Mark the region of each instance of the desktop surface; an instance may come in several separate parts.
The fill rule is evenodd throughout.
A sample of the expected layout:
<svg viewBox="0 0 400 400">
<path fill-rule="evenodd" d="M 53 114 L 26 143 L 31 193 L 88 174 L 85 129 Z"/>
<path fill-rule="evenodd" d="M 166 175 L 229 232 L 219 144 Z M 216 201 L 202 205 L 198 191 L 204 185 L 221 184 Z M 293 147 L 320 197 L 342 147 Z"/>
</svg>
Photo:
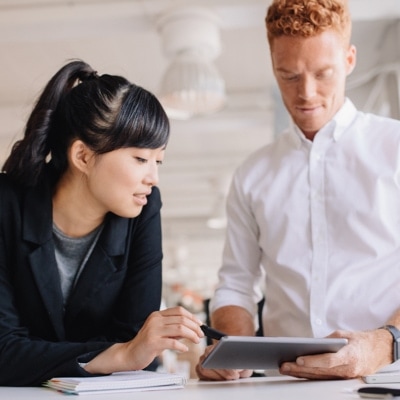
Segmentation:
<svg viewBox="0 0 400 400">
<path fill-rule="evenodd" d="M 206 381 L 190 380 L 183 389 L 163 390 L 106 394 L 107 393 L 91 394 L 84 397 L 88 400 L 126 400 L 130 399 L 157 400 L 162 396 L 163 400 L 219 400 L 227 398 L 234 400 L 265 398 L 269 400 L 296 400 L 300 398 L 306 400 L 345 400 L 358 399 L 359 397 L 354 391 L 365 384 L 361 379 L 325 381 L 313 381 L 303 380 L 282 376 L 271 376 L 269 377 L 262 377 L 248 378 L 235 381 L 210 382 Z M 10 400 L 59 400 L 63 397 L 72 397 L 50 389 L 37 387 L 0 387 L 0 398 Z M 400 388 L 400 384 L 395 385 Z"/>
</svg>

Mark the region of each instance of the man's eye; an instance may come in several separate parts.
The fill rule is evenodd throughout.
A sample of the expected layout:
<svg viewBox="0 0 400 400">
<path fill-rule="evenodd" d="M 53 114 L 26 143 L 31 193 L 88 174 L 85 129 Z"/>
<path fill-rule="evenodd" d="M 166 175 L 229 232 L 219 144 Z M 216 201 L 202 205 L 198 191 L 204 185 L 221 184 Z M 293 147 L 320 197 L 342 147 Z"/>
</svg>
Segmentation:
<svg viewBox="0 0 400 400">
<path fill-rule="evenodd" d="M 328 71 L 323 71 L 318 74 L 317 73 L 317 78 L 320 79 L 330 79 L 333 75 L 333 71 L 331 70 L 326 70 Z"/>
<path fill-rule="evenodd" d="M 282 79 L 286 81 L 294 81 L 298 78 L 297 77 L 296 75 L 284 75 L 286 76 L 282 76 Z"/>
</svg>

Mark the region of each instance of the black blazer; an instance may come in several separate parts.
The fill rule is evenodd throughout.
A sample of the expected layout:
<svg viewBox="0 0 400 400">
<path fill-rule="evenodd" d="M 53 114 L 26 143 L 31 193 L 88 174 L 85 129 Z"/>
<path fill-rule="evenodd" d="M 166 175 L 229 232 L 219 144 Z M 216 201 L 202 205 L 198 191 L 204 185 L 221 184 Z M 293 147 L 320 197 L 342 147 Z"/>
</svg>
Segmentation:
<svg viewBox="0 0 400 400">
<path fill-rule="evenodd" d="M 27 385 L 38 385 L 54 376 L 86 376 L 90 375 L 77 363 L 87 361 L 116 342 L 126 341 L 134 337 L 150 313 L 159 309 L 161 300 L 161 264 L 162 260 L 160 215 L 161 201 L 158 188 L 154 188 L 141 214 L 135 219 L 122 218 L 110 213 L 106 219 L 104 228 L 71 296 L 68 304 L 64 308 L 55 256 L 52 231 L 52 206 L 51 189 L 47 182 L 42 182 L 39 188 L 23 189 L 12 184 L 5 174 L 0 174 L 0 385 L 18 386 Z"/>
</svg>

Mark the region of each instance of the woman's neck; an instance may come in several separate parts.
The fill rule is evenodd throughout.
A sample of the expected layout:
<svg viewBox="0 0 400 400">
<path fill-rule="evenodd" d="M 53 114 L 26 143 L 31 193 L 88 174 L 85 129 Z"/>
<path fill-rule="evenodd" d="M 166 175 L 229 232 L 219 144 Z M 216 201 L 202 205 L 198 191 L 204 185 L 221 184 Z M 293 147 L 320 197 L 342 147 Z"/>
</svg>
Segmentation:
<svg viewBox="0 0 400 400">
<path fill-rule="evenodd" d="M 53 196 L 53 222 L 63 233 L 71 237 L 80 237 L 86 235 L 98 227 L 104 221 L 105 213 L 97 210 L 92 203 L 84 179 L 64 176 L 60 180 L 56 186 Z"/>
</svg>

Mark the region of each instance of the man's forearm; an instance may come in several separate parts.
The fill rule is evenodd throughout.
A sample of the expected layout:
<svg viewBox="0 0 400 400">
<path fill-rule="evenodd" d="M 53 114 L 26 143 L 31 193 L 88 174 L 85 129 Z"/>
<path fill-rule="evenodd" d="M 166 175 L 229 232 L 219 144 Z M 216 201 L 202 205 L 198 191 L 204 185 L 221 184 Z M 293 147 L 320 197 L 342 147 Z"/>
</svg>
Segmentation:
<svg viewBox="0 0 400 400">
<path fill-rule="evenodd" d="M 211 316 L 211 322 L 212 326 L 218 330 L 230 335 L 247 336 L 254 336 L 255 332 L 255 328 L 253 318 L 249 312 L 243 308 L 238 306 L 225 306 L 216 310 Z"/>
<path fill-rule="evenodd" d="M 400 329 L 400 309 L 396 312 L 395 312 L 393 316 L 387 321 L 387 325 L 393 325 Z"/>
</svg>

